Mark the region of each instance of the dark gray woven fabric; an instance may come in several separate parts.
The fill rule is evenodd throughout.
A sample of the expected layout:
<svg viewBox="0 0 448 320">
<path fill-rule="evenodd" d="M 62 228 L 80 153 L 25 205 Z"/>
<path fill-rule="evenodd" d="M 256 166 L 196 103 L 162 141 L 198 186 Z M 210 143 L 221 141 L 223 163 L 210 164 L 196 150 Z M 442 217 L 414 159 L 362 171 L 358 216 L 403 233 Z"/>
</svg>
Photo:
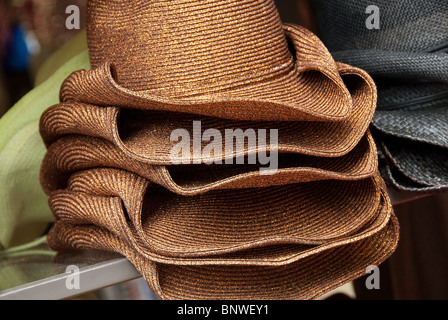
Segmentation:
<svg viewBox="0 0 448 320">
<path fill-rule="evenodd" d="M 448 189 L 448 20 L 448 0 L 314 0 L 311 1 L 319 30 L 319 35 L 336 60 L 364 69 L 373 77 L 378 87 L 378 107 L 371 126 L 378 144 L 382 166 L 381 171 L 390 185 L 402 190 L 427 192 Z M 379 29 L 368 29 L 365 22 L 373 11 L 366 10 L 371 4 L 379 8 Z"/>
<path fill-rule="evenodd" d="M 430 49 L 433 51 L 447 41 L 446 37 L 448 29 L 447 20 L 447 10 L 448 4 L 446 0 L 311 0 L 318 24 L 319 35 L 331 52 L 358 49 L 411 52 L 425 52 Z M 366 26 L 366 20 L 369 15 L 365 9 L 371 5 L 377 5 L 380 11 L 380 29 L 369 30 Z"/>
<path fill-rule="evenodd" d="M 448 185 L 448 149 L 433 147 L 428 144 L 412 141 L 404 142 L 398 138 L 389 137 L 384 139 L 382 150 L 386 157 L 400 172 L 410 180 L 415 183 L 423 185 L 430 185 L 441 186 Z M 444 163 L 446 165 L 439 165 Z"/>
</svg>

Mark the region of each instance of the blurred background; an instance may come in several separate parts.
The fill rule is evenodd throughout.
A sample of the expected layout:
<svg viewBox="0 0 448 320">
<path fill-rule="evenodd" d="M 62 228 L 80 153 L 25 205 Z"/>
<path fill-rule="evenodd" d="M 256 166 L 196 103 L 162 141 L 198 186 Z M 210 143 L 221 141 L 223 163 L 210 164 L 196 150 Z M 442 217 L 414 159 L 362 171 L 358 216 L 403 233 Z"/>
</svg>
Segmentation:
<svg viewBox="0 0 448 320">
<path fill-rule="evenodd" d="M 358 279 L 353 285 L 355 295 L 342 293 L 327 298 L 334 299 L 448 299 L 448 195 L 440 194 L 397 206 L 395 210 L 401 224 L 401 237 L 398 249 L 391 259 L 381 266 L 381 290 L 365 290 L 365 279 Z M 85 27 L 85 8 L 86 0 L 0 0 L 0 117 L 22 97 L 33 88 L 38 68 L 48 57 Z M 283 21 L 301 24 L 318 34 L 313 21 L 308 1 L 302 0 L 276 0 Z M 65 25 L 67 17 L 66 8 L 70 5 L 77 5 L 81 11 L 81 30 L 68 30 Z"/>
<path fill-rule="evenodd" d="M 0 116 L 4 114 L 8 109 L 33 87 L 34 78 L 39 67 L 49 56 L 81 30 L 68 30 L 64 24 L 67 18 L 66 9 L 69 5 L 77 5 L 84 13 L 86 0 L 0 0 Z M 85 26 L 84 14 L 81 14 L 81 26 Z"/>
</svg>

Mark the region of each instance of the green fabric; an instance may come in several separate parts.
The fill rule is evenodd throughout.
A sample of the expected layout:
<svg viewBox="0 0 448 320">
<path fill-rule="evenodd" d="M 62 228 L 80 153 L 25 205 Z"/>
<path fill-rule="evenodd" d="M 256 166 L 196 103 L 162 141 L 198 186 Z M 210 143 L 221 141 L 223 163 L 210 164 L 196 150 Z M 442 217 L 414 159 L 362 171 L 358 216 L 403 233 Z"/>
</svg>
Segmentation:
<svg viewBox="0 0 448 320">
<path fill-rule="evenodd" d="M 44 81 L 46 72 L 42 71 L 40 78 L 43 82 L 25 96 L 6 113 L 0 120 L 0 249 L 8 248 L 15 230 L 20 224 L 40 222 L 51 222 L 53 218 L 47 203 L 47 198 L 41 189 L 38 177 L 42 160 L 46 150 L 38 131 L 38 122 L 44 110 L 59 102 L 59 92 L 61 84 L 65 78 L 75 70 L 90 68 L 88 52 L 84 51 L 72 58 Z M 64 47 L 57 54 L 59 63 L 63 56 L 71 56 L 72 52 L 63 53 L 73 48 L 69 45 Z M 77 37 L 74 41 L 80 41 Z"/>
<path fill-rule="evenodd" d="M 72 58 L 81 53 L 87 51 L 87 37 L 86 32 L 87 31 L 83 30 L 70 41 L 62 47 L 46 60 L 42 65 L 37 72 L 34 83 L 36 87 L 42 83 L 52 75 L 62 66 L 68 61 Z"/>
<path fill-rule="evenodd" d="M 0 291 L 9 289 L 48 277 L 55 274 L 54 266 L 51 262 L 56 255 L 56 252 L 50 250 L 45 243 L 46 241 L 46 236 L 24 245 L 4 250 L 0 252 Z"/>
<path fill-rule="evenodd" d="M 0 193 L 0 209 L 2 222 L 0 226 L 0 240 L 4 247 L 9 246 L 9 241 L 12 237 L 16 226 L 22 223 L 30 223 L 44 221 L 48 221 L 50 216 L 48 206 L 46 202 L 46 197 L 39 185 L 39 172 L 36 167 L 36 160 L 42 159 L 45 153 L 38 130 L 38 122 L 34 121 L 18 131 L 0 153 L 0 182 L 2 186 Z M 40 229 L 43 229 L 39 223 Z"/>
</svg>

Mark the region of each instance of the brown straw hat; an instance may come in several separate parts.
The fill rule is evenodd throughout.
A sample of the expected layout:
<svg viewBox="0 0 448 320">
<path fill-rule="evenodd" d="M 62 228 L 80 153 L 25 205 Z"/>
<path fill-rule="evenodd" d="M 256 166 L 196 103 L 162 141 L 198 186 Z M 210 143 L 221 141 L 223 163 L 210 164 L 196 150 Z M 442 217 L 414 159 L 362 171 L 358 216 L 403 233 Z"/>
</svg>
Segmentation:
<svg viewBox="0 0 448 320">
<path fill-rule="evenodd" d="M 396 248 L 398 240 L 398 224 L 396 219 L 393 215 L 388 225 L 380 231 L 367 238 L 356 241 L 342 246 L 320 251 L 291 263 L 280 266 L 208 265 L 178 265 L 157 263 L 138 254 L 127 242 L 103 229 L 88 225 L 66 225 L 60 222 L 56 222 L 48 237 L 48 242 L 53 249 L 60 251 L 74 249 L 83 250 L 88 249 L 112 251 L 121 253 L 131 261 L 146 280 L 153 291 L 161 298 L 175 300 L 184 299 L 188 300 L 192 299 L 221 300 L 227 299 L 236 300 L 281 299 L 314 299 L 348 282 L 365 274 L 368 266 L 380 264 L 389 257 Z"/>
<path fill-rule="evenodd" d="M 208 255 L 193 257 L 175 256 L 171 255 L 165 256 L 154 251 L 145 244 L 144 240 L 136 230 L 134 223 L 138 226 L 140 217 L 132 217 L 132 221 L 126 218 L 121 210 L 112 210 L 113 215 L 109 221 L 99 221 L 97 217 L 90 220 L 85 213 L 77 214 L 77 211 L 71 211 L 56 197 L 52 202 L 57 207 L 55 211 L 56 223 L 73 226 L 81 225 L 90 226 L 94 229 L 99 229 L 124 239 L 132 245 L 135 251 L 147 258 L 156 262 L 180 265 L 257 265 L 278 266 L 288 264 L 325 250 L 355 242 L 371 236 L 385 228 L 393 215 L 392 207 L 387 197 L 383 197 L 380 206 L 375 214 L 357 231 L 347 236 L 342 236 L 331 240 L 323 239 L 313 244 L 304 244 L 298 243 L 292 244 L 272 243 L 257 247 L 246 249 L 236 250 L 229 254 L 216 254 L 212 252 Z M 107 201 L 106 196 L 95 204 L 93 198 L 88 201 L 89 205 L 96 206 Z M 87 194 L 79 193 L 82 198 Z M 116 199 L 109 199 L 113 203 Z"/>
<path fill-rule="evenodd" d="M 171 257 L 160 263 L 153 259 L 148 258 L 149 254 L 137 246 L 135 236 L 113 226 L 115 232 L 111 232 L 106 228 L 85 223 L 82 217 L 69 210 L 70 214 L 56 214 L 57 220 L 48 237 L 48 242 L 53 249 L 60 251 L 72 249 L 96 249 L 120 252 L 132 262 L 146 279 L 151 287 L 161 298 L 168 299 L 308 299 L 315 298 L 365 273 L 367 266 L 380 264 L 396 249 L 398 238 L 398 225 L 386 195 L 380 214 L 373 218 L 364 228 L 354 235 L 340 238 L 322 245 L 313 246 L 276 244 L 263 250 L 251 249 L 230 255 L 213 256 L 208 258 L 184 259 Z"/>
<path fill-rule="evenodd" d="M 45 142 L 48 146 L 60 137 L 69 134 L 77 134 L 103 138 L 112 142 L 128 156 L 140 161 L 152 164 L 172 164 L 170 153 L 174 143 L 170 141 L 170 136 L 173 130 L 180 128 L 187 130 L 192 137 L 193 127 L 193 121 L 201 121 L 202 132 L 209 129 L 216 129 L 224 135 L 225 129 L 240 129 L 244 132 L 248 129 L 253 129 L 256 133 L 260 129 L 278 129 L 278 152 L 299 153 L 327 157 L 339 157 L 348 153 L 356 146 L 364 135 L 373 116 L 376 104 L 376 91 L 374 82 L 364 71 L 342 64 L 338 64 L 338 70 L 352 96 L 353 108 L 350 116 L 345 121 L 331 122 L 299 122 L 295 121 L 281 122 L 261 122 L 230 120 L 171 112 L 154 112 L 131 110 L 124 108 L 95 106 L 76 102 L 59 104 L 50 108 L 42 115 L 40 123 L 40 132 Z M 258 149 L 250 150 L 246 143 L 242 149 L 233 148 L 233 156 L 237 157 L 255 153 Z M 213 161 L 224 159 L 224 155 L 208 155 L 200 154 L 200 162 Z M 190 152 L 191 164 L 197 159 L 194 152 Z M 105 105 L 107 101 L 103 100 L 99 105 Z M 207 143 L 202 142 L 202 150 Z M 134 107 L 129 104 L 128 108 Z M 268 144 L 267 150 L 271 149 Z"/>
<path fill-rule="evenodd" d="M 175 2 L 122 0 L 89 0 L 87 7 L 87 27 L 88 45 L 92 69 L 75 72 L 65 82 L 61 91 L 61 100 L 65 102 L 78 101 L 96 105 L 110 105 L 120 107 L 181 112 L 238 120 L 310 120 L 335 121 L 347 119 L 353 109 L 350 95 L 339 74 L 335 63 L 328 51 L 318 38 L 303 27 L 282 24 L 273 0 L 230 0 L 208 1 L 180 0 Z"/>
<path fill-rule="evenodd" d="M 108 239 L 112 236 L 118 237 L 129 243 L 135 252 L 152 261 L 166 264 L 183 265 L 222 265 L 269 266 L 283 266 L 329 249 L 346 245 L 368 238 L 384 229 L 394 217 L 390 204 L 389 206 L 384 200 L 382 205 L 372 220 L 356 233 L 328 241 L 322 241 L 322 244 L 286 244 L 276 243 L 249 249 L 244 249 L 227 254 L 214 254 L 196 257 L 166 256 L 155 252 L 148 248 L 130 224 L 126 225 L 121 222 L 119 223 L 125 227 L 121 229 L 110 230 L 105 227 L 100 227 L 93 222 L 87 223 L 83 217 L 79 217 L 67 215 L 63 210 L 57 212 L 56 228 L 73 228 L 77 230 L 81 230 L 81 234 L 77 235 L 75 231 L 71 236 L 64 237 L 66 241 L 72 241 L 73 249 L 83 249 L 77 246 L 83 242 L 84 232 L 78 226 L 82 226 L 86 229 L 90 229 L 89 233 L 102 233 L 106 235 L 105 238 Z M 51 243 L 54 250 L 65 249 L 66 242 L 60 239 Z"/>
<path fill-rule="evenodd" d="M 175 195 L 161 188 L 155 187 L 147 180 L 125 171 L 110 169 L 98 169 L 81 172 L 71 177 L 67 190 L 54 192 L 50 198 L 50 205 L 56 217 L 76 222 L 92 223 L 113 231 L 120 232 L 126 224 L 126 212 L 137 233 L 150 250 L 165 256 L 180 257 L 196 257 L 223 254 L 275 244 L 321 244 L 353 234 L 367 224 L 378 212 L 381 202 L 382 195 L 379 183 L 374 177 L 355 182 L 334 181 L 314 182 L 264 188 L 213 191 L 190 197 Z M 275 205 L 282 202 L 282 206 Z"/>
<path fill-rule="evenodd" d="M 317 37 L 302 27 L 282 24 L 272 0 L 181 0 L 171 1 L 89 0 L 88 5 L 88 44 L 92 70 L 77 70 L 65 80 L 61 88 L 61 103 L 48 109 L 40 120 L 40 132 L 48 150 L 42 164 L 40 179 L 56 221 L 48 236 L 49 245 L 55 250 L 90 249 L 114 251 L 126 256 L 143 275 L 155 293 L 164 299 L 311 299 L 364 274 L 369 265 L 381 263 L 396 249 L 398 238 L 398 226 L 384 183 L 377 170 L 377 149 L 368 128 L 374 114 L 377 97 L 375 84 L 366 72 L 342 63 L 336 63 Z M 278 152 L 278 169 L 270 175 L 263 175 L 258 164 L 225 164 L 215 163 L 230 157 L 224 142 L 221 153 L 197 154 L 193 144 L 187 164 L 173 163 L 171 134 L 176 129 L 183 129 L 192 137 L 194 121 L 201 121 L 201 130 L 214 129 L 222 134 L 227 129 L 278 130 L 278 145 L 265 147 L 245 141 L 241 147 L 233 142 L 231 159 L 244 159 L 267 152 Z M 201 141 L 201 152 L 207 142 Z"/>
<path fill-rule="evenodd" d="M 138 161 L 126 155 L 110 142 L 102 139 L 85 136 L 67 136 L 58 140 L 50 146 L 43 160 L 40 177 L 43 189 L 48 195 L 51 191 L 66 188 L 68 177 L 75 172 L 93 168 L 114 168 L 126 170 L 137 174 L 178 194 L 191 195 L 217 189 L 254 188 L 330 179 L 341 180 L 358 180 L 372 176 L 376 171 L 378 166 L 375 143 L 368 131 L 365 136 L 357 146 L 347 155 L 337 158 L 327 158 L 310 156 L 298 154 L 278 154 L 278 169 L 270 175 L 260 174 L 260 164 L 240 164 L 236 165 L 220 164 L 176 165 L 164 166 L 152 165 Z"/>
</svg>

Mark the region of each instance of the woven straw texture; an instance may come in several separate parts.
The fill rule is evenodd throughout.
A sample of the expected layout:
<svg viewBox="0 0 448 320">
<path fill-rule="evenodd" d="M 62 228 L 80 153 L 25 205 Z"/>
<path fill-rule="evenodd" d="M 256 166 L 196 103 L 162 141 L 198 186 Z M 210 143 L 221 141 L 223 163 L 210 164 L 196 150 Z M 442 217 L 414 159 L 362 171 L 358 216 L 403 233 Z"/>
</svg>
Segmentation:
<svg viewBox="0 0 448 320">
<path fill-rule="evenodd" d="M 105 169 L 80 173 L 73 177 L 68 190 L 55 193 L 50 199 L 57 223 L 50 233 L 48 240 L 53 249 L 63 250 L 68 248 L 113 250 L 121 253 L 130 259 L 142 273 L 154 291 L 164 299 L 307 299 L 316 297 L 333 288 L 364 273 L 368 265 L 381 263 L 395 248 L 398 238 L 397 223 L 383 188 L 381 198 L 376 201 L 354 198 L 346 202 L 353 190 L 328 183 L 327 188 L 344 190 L 345 198 L 340 200 L 345 210 L 352 212 L 359 217 L 346 216 L 347 221 L 337 221 L 341 213 L 333 212 L 338 206 L 335 194 L 329 194 L 330 200 L 316 201 L 299 193 L 295 188 L 302 188 L 318 197 L 321 193 L 312 191 L 314 185 L 285 186 L 283 191 L 271 189 L 271 199 L 288 207 L 302 207 L 304 198 L 309 200 L 310 208 L 288 212 L 288 222 L 278 218 L 286 212 L 267 201 L 258 203 L 262 208 L 248 209 L 258 196 L 268 196 L 260 189 L 245 193 L 208 193 L 194 202 L 184 199 L 170 201 L 184 211 L 178 215 L 170 203 L 161 204 L 165 191 L 149 191 L 143 203 L 151 204 L 143 211 L 154 209 L 154 200 L 157 208 L 170 208 L 164 214 L 153 216 L 153 212 L 137 213 L 131 206 L 142 206 L 141 202 L 135 202 L 135 194 L 141 193 L 141 186 L 133 180 L 139 178 L 120 171 L 109 172 Z M 368 190 L 368 180 L 351 187 L 360 189 L 360 195 Z M 130 200 L 128 215 L 131 221 L 127 220 L 121 205 Z M 374 205 L 367 208 L 346 208 L 351 205 L 356 206 L 363 204 Z M 281 193 L 290 195 L 287 201 L 279 197 Z M 337 237 L 331 237 L 328 233 L 332 228 Z M 117 183 L 128 190 L 116 190 Z M 134 192 L 129 200 L 124 195 Z M 140 184 L 144 186 L 145 180 L 140 178 Z M 323 188 L 325 184 L 321 183 L 317 188 Z M 342 228 L 347 234 L 340 234 Z"/>
<path fill-rule="evenodd" d="M 144 276 L 152 290 L 163 299 L 312 299 L 365 274 L 367 266 L 380 264 L 394 252 L 398 242 L 399 228 L 378 169 L 377 147 L 368 128 L 373 116 L 377 100 L 375 83 L 365 71 L 342 63 L 336 63 L 320 40 L 304 27 L 282 24 L 272 0 L 207 1 L 179 0 L 168 3 L 163 1 L 91 0 L 88 4 L 88 43 L 92 69 L 75 71 L 62 83 L 60 104 L 49 107 L 40 120 L 40 133 L 48 149 L 42 164 L 40 179 L 56 221 L 48 236 L 48 244 L 55 250 L 103 250 L 117 252 L 128 258 Z M 233 142 L 230 154 L 189 152 L 188 163 L 176 164 L 170 156 L 174 143 L 169 139 L 174 129 L 182 128 L 193 137 L 195 121 L 201 121 L 201 132 L 212 129 L 224 134 L 227 129 L 278 130 L 278 143 L 264 148 L 247 140 L 241 145 Z M 278 169 L 270 175 L 260 174 L 260 164 L 248 164 L 248 159 L 267 152 L 278 157 Z M 245 159 L 244 164 L 223 162 L 224 158 Z M 201 141 L 201 150 L 208 145 Z"/>
<path fill-rule="evenodd" d="M 318 23 L 320 36 L 333 55 L 334 59 L 366 70 L 374 79 L 378 87 L 378 108 L 372 123 L 374 136 L 386 156 L 382 171 L 390 185 L 400 190 L 428 192 L 444 190 L 448 188 L 448 173 L 446 164 L 448 152 L 448 2 L 441 0 L 414 0 L 381 0 L 374 2 L 379 10 L 380 29 L 369 30 L 366 26 L 366 8 L 373 3 L 366 1 L 318 0 L 313 2 L 316 19 Z"/>
</svg>

